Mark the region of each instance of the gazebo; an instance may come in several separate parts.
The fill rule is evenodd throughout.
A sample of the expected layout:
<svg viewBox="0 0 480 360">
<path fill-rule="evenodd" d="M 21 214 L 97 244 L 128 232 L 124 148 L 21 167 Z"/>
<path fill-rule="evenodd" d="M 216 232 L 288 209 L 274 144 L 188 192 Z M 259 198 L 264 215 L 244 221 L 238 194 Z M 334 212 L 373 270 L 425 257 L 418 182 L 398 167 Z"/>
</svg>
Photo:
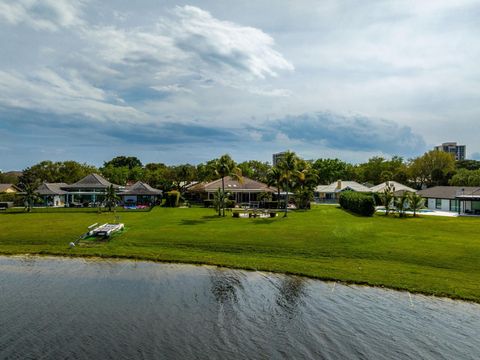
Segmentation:
<svg viewBox="0 0 480 360">
<path fill-rule="evenodd" d="M 46 207 L 47 206 L 60 207 L 65 206 L 66 201 L 67 191 L 63 190 L 62 188 L 69 185 L 65 183 L 44 183 L 39 186 L 36 192 L 44 201 Z"/>
<path fill-rule="evenodd" d="M 124 204 L 147 205 L 151 205 L 155 203 L 159 198 L 161 199 L 163 193 L 162 190 L 156 189 L 145 183 L 140 181 L 128 187 L 123 191 L 118 194 L 123 200 Z"/>
</svg>

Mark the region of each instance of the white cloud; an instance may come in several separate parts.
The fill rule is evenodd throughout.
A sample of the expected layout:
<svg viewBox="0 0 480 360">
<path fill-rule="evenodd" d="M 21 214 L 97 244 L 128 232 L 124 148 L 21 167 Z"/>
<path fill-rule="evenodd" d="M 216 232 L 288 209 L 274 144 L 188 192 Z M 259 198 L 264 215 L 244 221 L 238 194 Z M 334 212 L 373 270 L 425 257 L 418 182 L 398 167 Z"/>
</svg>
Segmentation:
<svg viewBox="0 0 480 360">
<path fill-rule="evenodd" d="M 48 69 L 43 69 L 29 76 L 13 72 L 0 71 L 0 106 L 43 112 L 48 112 L 58 115 L 79 115 L 91 119 L 103 121 L 107 120 L 120 121 L 143 121 L 146 115 L 131 107 L 122 105 L 115 97 L 96 87 L 86 82 L 74 72 L 61 76 L 57 73 Z"/>
<path fill-rule="evenodd" d="M 241 71 L 246 70 L 254 76 L 261 78 L 268 76 L 276 76 L 278 71 L 294 69 L 293 65 L 284 58 L 280 53 L 273 49 L 274 41 L 272 37 L 257 28 L 242 26 L 231 22 L 218 20 L 208 12 L 193 6 L 175 7 L 174 14 L 178 17 L 174 19 L 165 19 L 159 23 L 159 27 L 169 34 L 174 40 L 178 47 L 189 53 L 196 55 L 201 61 L 210 64 L 220 64 Z"/>
<path fill-rule="evenodd" d="M 81 8 L 84 2 L 81 0 L 74 1 L 64 0 L 2 0 L 0 3 L 0 18 L 10 24 L 14 25 L 25 24 L 35 29 L 40 30 L 56 31 L 60 28 L 66 28 L 82 24 L 81 15 Z"/>
<path fill-rule="evenodd" d="M 106 65 L 117 69 L 121 65 L 121 71 L 127 74 L 134 73 L 126 78 L 129 83 L 133 77 L 147 82 L 148 87 L 159 88 L 175 83 L 180 83 L 182 88 L 191 87 L 208 87 L 213 84 L 249 90 L 251 82 L 277 76 L 279 71 L 292 71 L 294 66 L 273 48 L 274 44 L 273 38 L 258 29 L 216 19 L 210 13 L 193 6 L 176 7 L 168 17 L 163 17 L 153 26 L 120 29 L 113 26 L 92 26 L 82 28 L 82 35 L 89 45 L 88 52 L 99 56 L 99 60 Z M 285 89 L 256 90 L 256 95 L 277 96 L 285 96 Z"/>
</svg>

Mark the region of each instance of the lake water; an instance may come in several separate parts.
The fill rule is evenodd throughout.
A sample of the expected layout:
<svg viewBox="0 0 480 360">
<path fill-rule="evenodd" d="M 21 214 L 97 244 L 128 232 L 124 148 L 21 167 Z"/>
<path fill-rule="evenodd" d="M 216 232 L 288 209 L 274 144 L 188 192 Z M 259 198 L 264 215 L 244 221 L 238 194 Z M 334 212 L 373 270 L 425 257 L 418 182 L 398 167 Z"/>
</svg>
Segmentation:
<svg viewBox="0 0 480 360">
<path fill-rule="evenodd" d="M 0 257 L 0 359 L 292 359 L 480 359 L 480 305 L 374 288 L 342 285 L 297 277 L 258 272 L 249 272 L 208 267 L 124 261 L 100 261 L 77 259 Z"/>
</svg>

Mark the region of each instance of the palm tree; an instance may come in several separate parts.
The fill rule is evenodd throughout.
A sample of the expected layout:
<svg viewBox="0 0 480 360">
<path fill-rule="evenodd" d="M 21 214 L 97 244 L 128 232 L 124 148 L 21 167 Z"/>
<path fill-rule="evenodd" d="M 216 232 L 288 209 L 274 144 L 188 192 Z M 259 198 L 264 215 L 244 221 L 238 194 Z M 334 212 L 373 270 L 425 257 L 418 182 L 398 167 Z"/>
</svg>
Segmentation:
<svg viewBox="0 0 480 360">
<path fill-rule="evenodd" d="M 413 211 L 413 216 L 415 217 L 418 210 L 422 209 L 423 208 L 425 203 L 423 198 L 419 195 L 413 192 L 411 193 L 410 193 L 408 198 L 409 204 L 409 209 Z"/>
<path fill-rule="evenodd" d="M 381 199 L 385 207 L 385 215 L 388 216 L 389 212 L 390 212 L 392 200 L 394 200 L 395 196 L 394 197 L 395 192 L 395 188 L 393 184 L 387 183 L 387 185 L 381 195 Z"/>
<path fill-rule="evenodd" d="M 298 158 L 294 152 L 288 151 L 283 155 L 278 164 L 278 166 L 281 172 L 286 193 L 286 207 L 284 217 L 287 217 L 288 209 L 289 198 L 290 184 L 294 176 L 297 176 L 298 172 L 297 168 Z"/>
<path fill-rule="evenodd" d="M 118 202 L 120 198 L 119 197 L 116 193 L 116 191 L 113 185 L 111 185 L 107 187 L 105 195 L 105 199 L 106 207 L 108 208 L 108 212 L 112 210 L 112 207 L 116 207 L 117 203 Z"/>
<path fill-rule="evenodd" d="M 213 168 L 214 166 L 214 171 L 217 176 L 221 177 L 222 183 L 222 192 L 223 196 L 221 198 L 221 202 L 222 216 L 225 217 L 225 177 L 229 176 L 233 179 L 242 182 L 242 173 L 240 169 L 236 165 L 232 158 L 228 154 L 224 154 L 218 159 L 214 163 Z"/>
<path fill-rule="evenodd" d="M 221 189 L 222 188 L 218 188 L 216 192 L 213 195 L 213 204 L 215 211 L 219 212 L 218 213 L 218 216 L 221 216 L 222 204 L 224 204 L 225 198 L 226 197 L 228 196 L 228 193 L 225 194 Z"/>
<path fill-rule="evenodd" d="M 277 207 L 281 206 L 280 205 L 280 189 L 282 185 L 283 176 L 281 170 L 276 166 L 274 166 L 268 171 L 267 176 L 267 183 L 268 187 L 273 186 L 277 188 Z"/>
<path fill-rule="evenodd" d="M 38 187 L 36 183 L 24 183 L 23 185 L 22 183 L 23 191 L 23 198 L 26 212 L 30 212 L 35 202 L 35 201 L 39 199 L 39 197 L 37 193 L 37 187 Z"/>
<path fill-rule="evenodd" d="M 404 217 L 405 216 L 405 212 L 407 208 L 408 199 L 409 199 L 408 193 L 406 190 L 402 195 L 396 198 L 395 199 L 395 205 L 400 217 Z"/>
<path fill-rule="evenodd" d="M 294 186 L 296 189 L 295 194 L 301 209 L 305 209 L 310 208 L 310 201 L 312 200 L 315 187 L 318 182 L 318 175 L 316 170 L 312 166 L 310 162 L 300 161 L 299 160 L 298 165 L 297 175 L 294 182 Z"/>
</svg>

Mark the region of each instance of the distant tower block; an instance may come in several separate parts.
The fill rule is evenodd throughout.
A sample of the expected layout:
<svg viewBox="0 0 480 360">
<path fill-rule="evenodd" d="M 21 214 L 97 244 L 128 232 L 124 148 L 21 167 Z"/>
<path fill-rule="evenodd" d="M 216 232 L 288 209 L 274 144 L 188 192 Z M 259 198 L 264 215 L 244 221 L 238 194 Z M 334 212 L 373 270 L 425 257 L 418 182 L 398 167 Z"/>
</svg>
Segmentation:
<svg viewBox="0 0 480 360">
<path fill-rule="evenodd" d="M 278 163 L 284 156 L 286 152 L 284 151 L 285 152 L 274 153 L 272 157 L 272 162 L 273 166 L 276 166 Z"/>
<path fill-rule="evenodd" d="M 459 145 L 458 146 L 456 142 L 447 142 L 435 147 L 434 150 L 441 151 L 453 154 L 455 158 L 455 160 L 465 160 L 466 156 L 466 145 Z"/>
</svg>

